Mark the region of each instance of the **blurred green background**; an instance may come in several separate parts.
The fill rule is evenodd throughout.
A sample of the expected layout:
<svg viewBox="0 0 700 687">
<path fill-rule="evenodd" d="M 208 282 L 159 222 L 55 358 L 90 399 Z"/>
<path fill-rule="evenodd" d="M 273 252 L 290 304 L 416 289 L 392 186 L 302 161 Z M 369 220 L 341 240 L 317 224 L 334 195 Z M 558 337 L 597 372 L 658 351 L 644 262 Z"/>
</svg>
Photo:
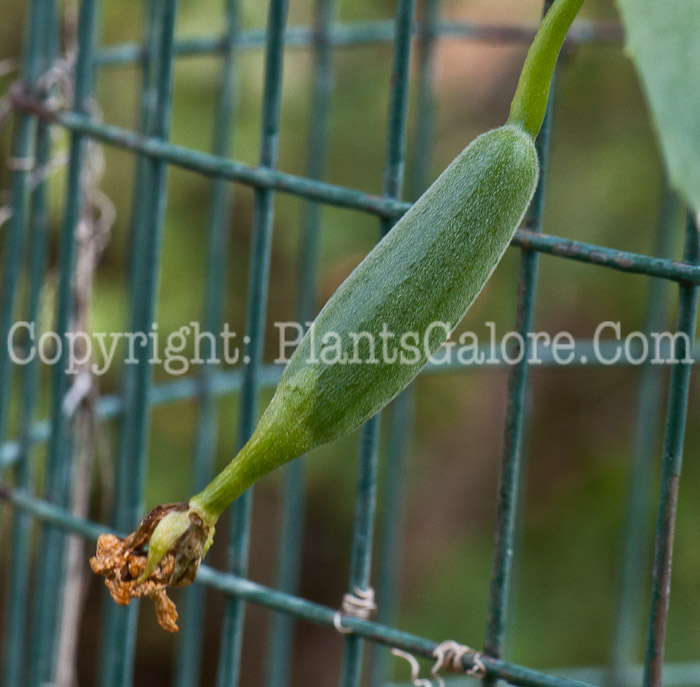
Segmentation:
<svg viewBox="0 0 700 687">
<path fill-rule="evenodd" d="M 509 660 L 540 669 L 607 663 L 610 652 L 639 371 L 636 367 L 532 370 L 523 524 L 506 655 Z M 492 533 L 506 396 L 506 370 L 483 369 L 421 377 L 416 383 L 416 416 L 410 439 L 406 534 L 402 549 L 398 627 L 437 640 L 453 638 L 479 648 L 483 642 L 492 549 Z M 581 45 L 565 58 L 558 80 L 543 228 L 547 233 L 651 254 L 663 196 L 663 170 L 635 73 L 620 44 Z M 439 42 L 434 87 L 437 104 L 431 179 L 478 133 L 503 123 L 527 46 L 493 45 L 449 38 Z M 338 48 L 334 61 L 336 76 L 331 115 L 328 181 L 377 194 L 382 189 L 392 48 L 387 44 Z M 357 434 L 315 451 L 309 458 L 301 596 L 336 608 L 346 590 L 356 473 Z M 543 255 L 540 263 L 535 328 L 548 331 L 568 330 L 586 340 L 602 320 L 619 320 L 625 333 L 642 327 L 649 279 Z M 206 228 L 210 181 L 194 173 L 170 169 L 157 325 L 163 336 L 201 317 L 206 256 Z M 697 382 L 693 381 L 676 539 L 667 657 L 672 661 L 697 660 L 700 648 L 699 448 Z M 129 315 L 125 275 L 134 155 L 106 147 L 106 171 L 102 187 L 118 208 L 112 235 L 97 272 L 92 327 L 94 331 L 123 331 Z M 190 467 L 198 415 L 194 400 L 155 408 L 152 415 L 146 505 L 186 499 L 191 492 Z M 172 142 L 207 152 L 211 146 L 220 57 L 179 57 L 175 73 Z M 272 322 L 295 319 L 296 274 L 303 201 L 280 192 L 276 195 L 266 360 L 274 358 L 278 338 Z M 378 219 L 355 211 L 323 208 L 318 305 L 322 304 L 378 239 Z M 313 65 L 308 48 L 293 48 L 285 54 L 279 169 L 304 175 L 309 133 Z M 255 490 L 250 579 L 274 586 L 281 498 L 281 474 L 271 474 Z M 261 49 L 239 52 L 240 84 L 233 159 L 257 164 L 264 63 Z M 343 638 L 328 628 L 299 623 L 295 643 L 292 684 L 334 685 L 339 671 Z M 235 185 L 226 308 L 230 328 L 242 333 L 253 200 L 252 189 Z M 485 335 L 485 321 L 494 321 L 501 334 L 513 327 L 519 254 L 511 249 L 461 326 Z M 104 121 L 133 129 L 139 100 L 140 72 L 136 65 L 101 68 L 96 85 Z M 177 640 L 158 630 L 150 603 L 141 606 L 135 685 L 167 685 Z M 541 11 L 540 0 L 443 0 L 442 18 L 535 26 Z M 107 599 L 101 580 L 91 579 L 81 630 L 79 684 L 94 685 L 99 619 Z M 141 40 L 144 19 L 139 2 L 104 2 L 101 42 L 105 45 Z M 262 680 L 270 612 L 250 606 L 247 611 L 242 685 Z M 221 1 L 180 2 L 178 36 L 216 35 L 224 25 Z M 25 2 L 10 0 L 2 8 L 0 59 L 20 54 Z M 205 630 L 207 653 L 202 684 L 213 684 L 223 598 L 210 591 Z M 345 22 L 392 18 L 396 3 L 385 0 L 340 1 L 337 20 Z M 220 401 L 218 466 L 233 457 L 237 426 L 237 397 L 231 394 Z M 92 517 L 103 518 L 109 498 L 104 462 L 96 475 Z M 267 3 L 247 1 L 242 14 L 244 28 L 265 26 Z M 600 21 L 616 18 L 612 1 L 587 0 L 582 16 Z M 415 87 L 411 89 L 406 176 L 410 177 L 415 150 Z M 293 0 L 288 24 L 311 23 L 313 0 Z M 52 185 L 54 243 L 61 218 L 63 180 L 58 176 Z M 100 379 L 100 393 L 118 392 L 123 369 L 117 365 Z M 116 424 L 103 424 L 108 464 L 118 455 Z M 222 526 L 207 563 L 224 567 L 226 532 Z M 667 327 L 673 327 L 677 287 L 667 286 Z M 673 257 L 681 257 L 681 210 L 673 223 Z M 647 599 L 639 598 L 640 660 Z M 0 156 L 9 156 L 8 126 L 0 134 Z M 407 668 L 396 660 L 396 678 L 407 678 Z M 0 188 L 8 188 L 7 169 L 0 169 Z M 2 550 L 2 579 L 11 552 Z M 58 147 L 66 147 L 65 135 L 57 131 Z M 2 521 L 5 537 L 12 517 Z M 13 74 L 0 81 L 4 91 Z"/>
</svg>

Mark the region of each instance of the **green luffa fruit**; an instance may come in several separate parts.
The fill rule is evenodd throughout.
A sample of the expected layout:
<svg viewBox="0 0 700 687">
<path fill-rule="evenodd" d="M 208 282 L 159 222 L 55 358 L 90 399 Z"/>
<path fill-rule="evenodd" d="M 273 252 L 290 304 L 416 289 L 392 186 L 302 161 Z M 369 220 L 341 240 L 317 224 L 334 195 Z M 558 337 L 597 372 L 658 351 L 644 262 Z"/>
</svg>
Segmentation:
<svg viewBox="0 0 700 687">
<path fill-rule="evenodd" d="M 354 430 L 383 407 L 411 382 L 463 317 L 502 257 L 532 198 L 538 177 L 538 163 L 533 138 L 519 126 L 509 124 L 479 136 L 459 155 L 332 295 L 291 357 L 272 400 L 247 445 L 210 486 L 190 501 L 203 511 L 216 514 L 260 476 L 316 446 Z M 382 331 L 392 335 L 385 348 L 396 361 L 384 357 L 380 344 Z"/>
<path fill-rule="evenodd" d="M 508 125 L 479 136 L 460 154 L 333 294 L 288 362 L 268 411 L 272 425 L 294 428 L 288 435 L 291 451 L 305 451 L 355 429 L 382 408 L 414 378 L 463 317 L 502 257 L 532 198 L 538 177 L 538 162 L 533 139 L 519 127 Z M 382 331 L 387 341 L 384 352 L 380 344 Z M 402 338 L 411 348 L 399 346 Z"/>
<path fill-rule="evenodd" d="M 507 124 L 480 136 L 468 145 L 333 294 L 290 359 L 274 396 L 251 438 L 230 464 L 202 492 L 191 499 L 189 504 L 207 520 L 215 521 L 222 510 L 260 476 L 318 445 L 352 431 L 392 400 L 418 373 L 464 315 L 485 284 L 509 244 L 531 200 L 538 179 L 538 163 L 534 140 L 544 120 L 552 75 L 563 40 L 584 0 L 556 0 L 544 19 L 528 53 L 513 100 Z M 390 362 L 370 350 L 370 338 L 379 343 L 383 330 L 393 335 L 395 344 L 404 335 L 413 336 L 419 351 L 415 360 Z M 324 362 L 324 347 L 332 349 L 328 358 L 335 362 Z"/>
<path fill-rule="evenodd" d="M 147 516 L 131 539 L 124 540 L 125 556 L 143 556 L 143 541 L 150 539 L 148 561 L 133 563 L 134 570 L 144 570 L 137 579 L 124 580 L 111 566 L 113 541 L 105 543 L 105 556 L 98 555 L 92 568 L 105 575 L 115 600 L 147 593 L 166 584 L 189 584 L 212 539 L 215 524 L 222 511 L 260 476 L 317 446 L 352 431 L 377 412 L 411 382 L 461 319 L 486 283 L 509 244 L 531 200 L 538 178 L 538 162 L 534 140 L 543 122 L 552 74 L 564 37 L 583 0 L 556 0 L 547 14 L 528 53 L 506 124 L 475 139 L 449 166 L 333 294 L 290 359 L 273 398 L 249 441 L 232 461 L 204 490 L 185 504 L 160 507 Z M 392 362 L 381 348 L 382 335 L 389 337 L 387 351 L 400 357 Z M 130 542 L 139 541 L 138 550 Z"/>
</svg>

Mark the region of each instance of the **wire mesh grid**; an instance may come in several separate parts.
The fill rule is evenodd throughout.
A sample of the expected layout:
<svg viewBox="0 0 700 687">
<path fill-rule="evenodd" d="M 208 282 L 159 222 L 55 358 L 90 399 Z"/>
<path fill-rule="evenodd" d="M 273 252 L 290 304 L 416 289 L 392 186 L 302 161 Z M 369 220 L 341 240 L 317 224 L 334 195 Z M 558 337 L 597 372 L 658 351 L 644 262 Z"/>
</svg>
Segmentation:
<svg viewBox="0 0 700 687">
<path fill-rule="evenodd" d="M 201 488 L 212 474 L 218 399 L 225 394 L 240 393 L 239 446 L 254 431 L 260 389 L 273 386 L 281 373 L 277 366 L 262 363 L 275 195 L 288 194 L 305 199 L 297 316 L 300 322 L 313 317 L 321 204 L 349 208 L 376 216 L 383 235 L 411 205 L 402 199 L 411 50 L 417 50 L 418 126 L 412 196 L 427 185 L 433 121 L 432 83 L 435 45 L 445 36 L 498 42 L 529 41 L 531 29 L 441 21 L 438 0 L 424 0 L 416 21 L 416 0 L 398 0 L 394 22 L 335 23 L 334 0 L 316 0 L 314 26 L 287 27 L 288 0 L 270 0 L 267 30 L 241 30 L 237 0 L 225 0 L 226 28 L 221 36 L 176 41 L 176 0 L 147 0 L 143 43 L 98 48 L 99 0 L 80 3 L 71 108 L 55 108 L 41 77 L 57 60 L 57 8 L 54 0 L 31 0 L 27 7 L 27 27 L 21 80 L 11 91 L 14 125 L 11 163 L 11 215 L 3 234 L 0 340 L 6 341 L 15 316 L 24 241 L 28 244 L 26 319 L 33 322 L 39 313 L 47 262 L 47 182 L 40 176 L 30 185 L 31 175 L 51 161 L 51 127 L 60 127 L 71 134 L 59 255 L 56 332 L 69 332 L 75 304 L 71 284 L 76 267 L 76 228 L 80 220 L 87 145 L 93 140 L 137 155 L 130 241 L 130 331 L 148 332 L 155 315 L 163 236 L 167 168 L 173 165 L 211 177 L 204 326 L 214 332 L 222 326 L 231 182 L 253 187 L 255 195 L 246 313 L 246 366 L 228 372 L 206 365 L 201 376 L 153 384 L 146 346 L 136 350 L 138 364 L 125 368 L 122 394 L 99 398 L 95 411 L 99 418 L 122 417 L 112 531 L 127 532 L 142 515 L 149 414 L 154 405 L 197 397 L 201 410 L 193 467 L 194 487 Z M 64 373 L 65 359 L 52 367 L 50 419 L 35 423 L 39 396 L 37 363 L 21 369 L 18 435 L 0 444 L 1 503 L 15 515 L 4 549 L 12 551 L 8 584 L 3 685 L 45 685 L 55 679 L 63 566 L 69 534 L 93 541 L 106 527 L 69 512 L 72 466 L 76 453 L 76 407 L 66 404 L 76 382 Z M 204 566 L 185 600 L 175 685 L 196 685 L 202 662 L 203 586 L 221 591 L 226 597 L 217 680 L 218 687 L 239 683 L 245 604 L 257 604 L 277 611 L 271 630 L 268 685 L 287 684 L 295 619 L 334 627 L 335 610 L 298 597 L 300 549 L 296 527 L 304 515 L 303 463 L 296 461 L 286 468 L 280 568 L 277 589 L 247 580 L 251 506 L 250 491 L 232 508 L 227 568 L 224 572 Z M 625 592 L 621 595 L 612 670 L 597 679 L 660 686 L 675 517 L 691 365 L 683 361 L 672 365 L 668 393 L 644 676 L 630 675 L 624 661 L 636 593 L 644 579 L 635 564 L 646 533 L 638 528 L 647 461 L 645 421 L 662 390 L 657 371 L 645 367 L 640 388 L 637 462 L 631 485 L 623 566 Z M 344 45 L 392 42 L 393 61 L 383 194 L 374 195 L 324 182 L 334 52 Z M 539 253 L 673 281 L 679 284 L 677 331 L 694 338 L 699 278 L 697 229 L 689 216 L 682 262 L 565 239 L 542 232 L 543 195 L 552 100 L 537 146 L 543 172 L 531 207 L 512 244 L 522 251 L 515 330 L 526 335 L 532 328 Z M 567 687 L 586 683 L 511 663 L 501 657 L 511 579 L 529 364 L 527 353 L 510 371 L 485 645 L 480 658 L 470 651 L 463 658 L 464 673 L 482 661 L 487 686 L 500 679 L 514 685 Z M 174 58 L 189 54 L 215 54 L 222 60 L 213 148 L 210 154 L 169 143 Z M 430 659 L 438 643 L 393 628 L 397 552 L 388 544 L 379 553 L 380 616 L 374 621 L 344 615 L 345 641 L 340 683 L 345 687 L 362 683 L 363 650 L 367 642 L 391 646 Z M 277 170 L 283 59 L 286 47 L 310 48 L 315 72 L 307 174 L 300 176 Z M 236 56 L 244 48 L 266 51 L 259 166 L 247 166 L 228 157 L 234 125 Z M 379 418 L 375 416 L 362 430 L 348 591 L 369 588 L 376 501 Z M 138 132 L 100 123 L 91 109 L 94 69 L 132 63 L 140 66 L 143 81 Z M 110 603 L 104 617 L 98 684 L 114 687 L 133 683 L 137 603 L 125 609 Z M 410 389 L 396 400 L 391 418 L 386 502 L 393 513 L 401 510 L 406 428 L 413 414 Z M 0 346 L 0 435 L 9 427 L 11 361 L 8 346 Z M 619 41 L 616 27 L 581 22 L 573 28 L 571 42 Z M 34 446 L 48 446 L 43 494 L 32 494 Z M 387 653 L 372 652 L 367 678 L 373 685 L 386 682 Z M 698 680 L 693 666 L 666 667 L 666 683 Z M 30 591 L 30 531 L 40 533 L 35 583 Z M 648 327 L 658 321 L 665 305 L 652 288 L 648 305 Z M 401 527 L 399 516 L 387 520 L 383 541 L 396 543 Z M 676 359 L 687 360 L 683 337 L 674 340 Z M 576 352 L 585 354 L 591 342 L 578 341 Z"/>
</svg>

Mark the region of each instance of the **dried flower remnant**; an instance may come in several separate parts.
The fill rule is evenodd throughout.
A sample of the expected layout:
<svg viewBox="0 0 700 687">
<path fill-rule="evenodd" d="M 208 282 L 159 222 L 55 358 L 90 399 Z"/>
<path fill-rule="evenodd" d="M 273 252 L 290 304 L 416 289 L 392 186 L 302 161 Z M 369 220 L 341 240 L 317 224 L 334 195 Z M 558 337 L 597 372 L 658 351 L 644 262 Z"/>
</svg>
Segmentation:
<svg viewBox="0 0 700 687">
<path fill-rule="evenodd" d="M 103 575 L 110 594 L 116 603 L 127 606 L 133 597 L 151 596 L 154 601 L 158 622 L 168 632 L 178 632 L 176 607 L 165 591 L 166 586 L 178 587 L 191 584 L 213 537 L 213 527 L 206 526 L 197 512 L 189 508 L 187 502 L 157 506 L 143 519 L 134 533 L 123 539 L 111 534 L 102 535 L 98 538 L 96 556 L 90 559 L 90 565 L 94 573 Z M 149 544 L 148 553 L 145 547 Z"/>
<path fill-rule="evenodd" d="M 179 629 L 176 622 L 178 615 L 174 604 L 167 595 L 165 588 L 173 567 L 173 555 L 166 556 L 159 567 L 150 578 L 142 582 L 137 581 L 146 569 L 147 558 L 145 554 L 130 548 L 130 538 L 122 539 L 110 534 L 99 536 L 96 556 L 89 559 L 93 573 L 105 575 L 105 583 L 114 601 L 121 605 L 129 605 L 131 599 L 147 595 L 153 598 L 155 605 L 158 622 L 166 631 L 175 632 Z"/>
</svg>

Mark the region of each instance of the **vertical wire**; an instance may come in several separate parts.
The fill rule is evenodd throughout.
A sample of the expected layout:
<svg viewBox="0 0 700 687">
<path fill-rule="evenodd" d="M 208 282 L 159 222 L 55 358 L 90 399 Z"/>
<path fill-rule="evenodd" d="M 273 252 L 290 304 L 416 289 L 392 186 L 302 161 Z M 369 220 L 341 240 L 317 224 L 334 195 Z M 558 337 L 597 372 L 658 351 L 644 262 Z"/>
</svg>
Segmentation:
<svg viewBox="0 0 700 687">
<path fill-rule="evenodd" d="M 673 544 L 685 429 L 687 413 L 693 342 L 694 342 L 698 299 L 698 286 L 681 282 L 679 289 L 679 299 L 676 332 L 681 335 L 675 338 L 673 349 L 676 362 L 672 364 L 664 433 L 660 488 L 656 529 L 646 652 L 644 667 L 644 687 L 661 687 L 665 637 L 669 602 Z M 693 265 L 700 263 L 700 249 L 699 232 L 695 218 L 689 212 L 687 222 L 684 261 Z"/>
<path fill-rule="evenodd" d="M 381 600 L 376 621 L 388 625 L 395 623 L 398 609 L 401 548 L 404 531 L 407 473 L 406 457 L 410 435 L 409 430 L 414 414 L 414 386 L 410 385 L 392 404 L 385 472 L 380 488 L 381 520 L 381 544 L 377 560 L 378 580 L 377 596 Z M 427 187 L 429 183 L 435 124 L 435 99 L 433 85 L 435 66 L 436 25 L 439 18 L 439 0 L 424 0 L 418 35 L 418 74 L 416 128 L 414 162 L 409 179 L 409 197 L 415 201 Z M 378 687 L 387 681 L 389 652 L 384 648 L 372 643 L 370 648 L 369 667 L 369 684 Z"/>
<path fill-rule="evenodd" d="M 142 83 L 138 114 L 138 130 L 145 135 L 149 133 L 157 101 L 156 84 L 156 75 L 158 55 L 158 46 L 160 42 L 160 24 L 162 0 L 144 0 L 146 18 L 142 49 L 141 70 Z M 128 244 L 132 249 L 128 254 L 128 264 L 127 269 L 129 289 L 129 296 L 133 299 L 138 269 L 138 253 L 133 249 L 142 241 L 141 234 L 145 229 L 147 206 L 146 195 L 150 186 L 148 177 L 149 169 L 148 157 L 144 155 L 137 155 L 133 191 L 133 197 L 129 227 L 129 239 Z"/>
<path fill-rule="evenodd" d="M 27 641 L 32 518 L 24 512 L 16 510 L 8 549 L 11 554 L 5 623 L 7 646 L 3 675 L 5 687 L 22 687 L 26 682 L 26 645 Z M 48 256 L 48 220 L 46 179 L 40 177 L 31 192 L 30 204 L 28 252 L 29 288 L 26 307 L 26 321 L 36 327 L 40 297 Z M 31 429 L 39 386 L 39 361 L 35 357 L 24 366 L 22 377 L 22 404 L 20 416 L 20 430 L 19 449 L 15 483 L 19 489 L 30 491 L 32 487 Z M 55 56 L 55 6 L 53 0 L 47 0 L 38 14 L 31 16 L 26 59 L 33 62 L 38 51 L 42 52 L 40 66 L 29 65 L 25 77 L 26 84 L 32 89 L 39 73 L 46 70 Z M 36 170 L 43 170 L 49 161 L 51 149 L 50 129 L 47 122 L 41 120 L 37 123 L 36 140 Z M 37 0 L 32 6 L 33 10 L 43 4 Z M 22 198 L 13 198 L 14 201 L 24 202 Z M 40 37 L 33 46 L 38 33 Z"/>
<path fill-rule="evenodd" d="M 34 131 L 33 115 L 21 111 L 16 114 L 16 121 L 12 139 L 12 159 L 18 161 L 10 174 L 11 214 L 6 229 L 2 232 L 4 239 L 0 269 L 2 280 L 0 287 L 0 341 L 7 342 L 11 327 L 21 262 L 22 236 L 25 222 L 27 193 L 30 172 L 23 163 L 31 157 Z M 26 35 L 21 77 L 28 88 L 34 89 L 39 76 L 41 52 L 41 38 L 44 25 L 46 0 L 32 0 Z M 7 345 L 1 345 L 0 350 L 0 443 L 5 433 L 10 382 L 10 352 Z"/>
<path fill-rule="evenodd" d="M 125 412 L 120 450 L 115 500 L 114 527 L 119 531 L 127 531 L 132 528 L 143 510 L 143 487 L 145 479 L 149 413 L 148 396 L 151 382 L 150 345 L 134 346 L 135 364 L 126 366 L 124 378 Z M 159 159 L 150 159 L 147 163 L 149 184 L 145 197 L 145 229 L 138 234 L 133 255 L 140 256 L 135 266 L 132 298 L 130 331 L 148 335 L 154 322 L 159 281 L 163 226 L 166 199 L 167 163 Z M 101 686 L 106 687 L 127 687 L 132 683 L 138 603 L 133 601 L 128 608 L 119 607 L 112 603 L 108 605 L 105 617 L 101 671 Z M 162 6 L 162 30 L 158 47 L 158 63 L 156 83 L 157 97 L 152 119 L 150 135 L 166 141 L 170 130 L 173 75 L 174 38 L 177 8 L 177 0 L 165 0 Z"/>
<path fill-rule="evenodd" d="M 410 69 L 410 58 L 415 5 L 415 0 L 400 0 L 396 11 L 394 52 L 392 68 L 388 131 L 388 143 L 384 177 L 384 193 L 386 197 L 399 199 L 403 180 Z M 377 466 L 380 418 L 379 412 L 362 427 L 358 468 L 358 477 L 349 582 L 349 591 L 352 595 L 356 589 L 363 590 L 369 587 L 376 497 Z M 350 633 L 345 639 L 340 682 L 341 687 L 359 687 L 362 673 L 364 639 Z M 381 222 L 381 236 L 387 234 L 395 222 L 384 218 Z"/>
<path fill-rule="evenodd" d="M 311 107 L 308 143 L 307 178 L 321 180 L 325 174 L 329 132 L 329 120 L 333 83 L 332 46 L 328 37 L 335 11 L 335 0 L 316 0 L 314 15 L 314 82 Z M 279 568 L 277 578 L 277 589 L 292 594 L 298 593 L 303 543 L 305 476 L 305 458 L 301 456 L 284 467 L 284 485 Z M 304 204 L 298 268 L 298 292 L 297 321 L 302 324 L 313 319 L 316 309 L 315 303 L 321 206 L 313 201 Z M 290 680 L 295 619 L 287 614 L 276 613 L 273 617 L 268 646 L 267 681 L 268 687 L 276 687 L 289 684 Z"/>
<path fill-rule="evenodd" d="M 366 423 L 362 430 L 360 445 L 360 458 L 358 466 L 358 478 L 356 494 L 350 569 L 349 589 L 351 594 L 358 590 L 363 590 L 369 587 L 371 567 L 371 555 L 376 496 L 376 485 L 380 414 L 377 414 Z M 359 687 L 362 675 L 363 651 L 364 641 L 361 637 L 351 634 L 345 638 L 340 683 L 341 687 Z"/>
<path fill-rule="evenodd" d="M 32 518 L 25 512 L 16 510 L 11 540 L 8 544 L 8 550 L 12 551 L 6 624 L 8 641 L 8 652 L 5 670 L 5 684 L 9 687 L 17 687 L 27 683 L 23 681 L 29 590 L 31 535 Z M 46 210 L 46 189 L 43 180 L 32 193 L 30 220 L 29 291 L 27 314 L 27 321 L 36 326 L 40 293 L 47 260 L 48 224 Z M 28 491 L 32 489 L 31 442 L 31 430 L 39 383 L 38 359 L 34 358 L 24 368 L 22 378 L 22 400 L 19 456 L 16 466 L 16 487 Z M 50 142 L 48 127 L 45 122 L 40 122 L 37 129 L 37 168 L 45 165 L 49 160 Z"/>
<path fill-rule="evenodd" d="M 59 528 L 49 525 L 44 527 L 40 541 L 37 580 L 37 594 L 35 598 L 29 684 L 34 687 L 50 680 L 54 669 L 56 642 L 56 625 L 60 599 L 64 534 Z M 80 219 L 82 201 L 81 176 L 83 169 L 84 135 L 74 131 L 71 135 L 66 190 L 66 202 L 59 244 L 56 333 L 62 338 L 69 329 L 72 307 L 72 295 L 71 291 L 74 261 L 76 227 Z M 48 458 L 45 483 L 45 499 L 57 505 L 68 507 L 72 466 L 68 419 L 64 412 L 63 403 L 69 381 L 65 370 L 68 363 L 66 347 L 61 345 L 59 353 L 51 371 L 52 392 L 51 397 L 51 427 L 47 454 Z M 78 23 L 78 52 L 75 70 L 75 91 L 73 111 L 86 115 L 92 92 L 94 57 L 99 7 L 98 0 L 84 0 L 81 6 Z"/>
<path fill-rule="evenodd" d="M 522 448 L 526 420 L 525 415 L 530 339 L 527 335 L 532 327 L 539 256 L 536 252 L 522 247 L 515 325 L 515 329 L 521 336 L 523 350 L 518 352 L 521 360 L 508 371 L 508 399 L 505 422 L 498 493 L 493 561 L 484 649 L 485 653 L 496 658 L 502 656 L 512 578 L 513 551 L 519 499 L 519 483 L 521 478 Z M 525 217 L 525 223 L 531 231 L 538 232 L 542 231 L 542 221 L 548 150 L 554 95 L 555 70 L 550 91 L 546 114 L 536 145 L 541 170 L 537 189 Z M 498 681 L 492 677 L 486 677 L 483 685 L 492 686 Z M 545 0 L 543 16 L 551 7 L 553 0 Z"/>
<path fill-rule="evenodd" d="M 226 289 L 233 188 L 223 178 L 215 178 L 211 183 L 211 201 L 209 221 L 209 235 L 203 320 L 203 332 L 216 334 L 222 330 Z M 239 28 L 239 0 L 225 0 L 226 26 L 226 45 L 221 68 L 212 153 L 224 157 L 229 156 L 233 145 L 233 129 L 237 97 L 235 44 Z M 202 341 L 201 357 L 205 360 L 201 379 L 199 428 L 195 448 L 193 480 L 195 492 L 204 488 L 212 476 L 216 451 L 218 402 L 211 389 L 216 366 L 208 362 L 211 357 L 218 358 L 218 352 L 210 337 L 205 336 Z M 175 684 L 179 687 L 187 687 L 198 683 L 201 674 L 205 591 L 203 587 L 196 585 L 184 590 L 183 619 L 176 655 Z"/>
<path fill-rule="evenodd" d="M 253 228 L 246 308 L 246 327 L 238 447 L 242 446 L 252 434 L 257 418 L 257 407 L 264 340 L 274 208 L 274 192 L 270 189 L 258 189 L 255 193 Z M 289 0 L 271 0 L 269 7 L 266 48 L 265 77 L 260 165 L 272 169 L 277 165 L 285 33 Z M 217 687 L 235 686 L 239 682 L 245 604 L 240 598 L 227 599 L 224 615 L 217 680 Z M 253 492 L 249 489 L 235 501 L 231 514 L 231 531 L 228 553 L 228 570 L 235 575 L 245 576 L 247 569 Z"/>
<path fill-rule="evenodd" d="M 396 398 L 391 407 L 386 454 L 386 466 L 380 491 L 381 519 L 380 547 L 377 564 L 378 575 L 377 598 L 381 600 L 377 614 L 377 622 L 389 626 L 395 623 L 399 606 L 399 578 L 406 505 L 405 500 L 407 484 L 406 456 L 410 439 L 410 429 L 414 414 L 414 390 L 412 385 Z M 388 682 L 389 653 L 386 647 L 371 644 L 369 655 L 369 685 L 380 687 Z"/>
<path fill-rule="evenodd" d="M 439 37 L 438 26 L 440 11 L 440 0 L 423 0 L 424 9 L 418 36 L 418 82 L 416 128 L 414 162 L 412 172 L 409 179 L 409 195 L 414 202 L 428 187 L 430 179 L 430 170 L 433 154 L 436 120 L 435 113 L 436 107 L 434 81 L 436 74 L 436 45 Z"/>
<path fill-rule="evenodd" d="M 635 432 L 628 480 L 626 513 L 621 546 L 622 551 L 610 665 L 606 680 L 606 685 L 621 687 L 628 683 L 627 668 L 634 661 L 639 639 L 640 604 L 646 579 L 645 574 L 650 536 L 651 490 L 655 452 L 661 429 L 661 401 L 665 372 L 662 365 L 643 365 L 640 373 Z M 666 280 L 654 279 L 649 286 L 644 331 L 648 333 L 659 331 L 663 328 L 665 319 L 665 300 L 669 285 Z M 668 258 L 673 234 L 671 230 L 679 203 L 666 186 L 662 211 L 658 223 L 654 255 Z"/>
</svg>

